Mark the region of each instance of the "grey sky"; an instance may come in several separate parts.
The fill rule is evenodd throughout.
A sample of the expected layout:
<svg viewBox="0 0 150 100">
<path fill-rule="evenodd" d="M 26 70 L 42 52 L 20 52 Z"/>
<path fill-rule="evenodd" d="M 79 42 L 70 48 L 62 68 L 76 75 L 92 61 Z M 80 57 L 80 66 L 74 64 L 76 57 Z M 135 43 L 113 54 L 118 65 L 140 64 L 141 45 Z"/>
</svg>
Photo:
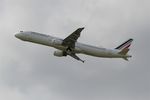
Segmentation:
<svg viewBox="0 0 150 100">
<path fill-rule="evenodd" d="M 0 47 L 1 45 L 0 54 L 0 99 L 3 100 L 54 100 L 122 100 L 150 100 L 150 70 L 149 65 L 150 47 L 149 42 L 150 44 L 150 17 L 149 8 L 150 0 L 37 0 L 0 0 Z M 81 58 L 86 60 L 85 65 L 69 57 L 63 58 L 59 58 L 52 56 L 55 49 L 35 44 L 22 42 L 14 37 L 14 34 L 22 30 L 26 30 L 39 32 L 64 38 L 79 27 L 85 27 L 85 29 L 82 33 L 78 41 L 103 47 L 114 48 L 129 38 L 133 38 L 134 42 L 130 52 L 134 57 L 128 62 L 121 59 L 106 59 L 90 57 L 85 55 L 79 55 Z"/>
</svg>

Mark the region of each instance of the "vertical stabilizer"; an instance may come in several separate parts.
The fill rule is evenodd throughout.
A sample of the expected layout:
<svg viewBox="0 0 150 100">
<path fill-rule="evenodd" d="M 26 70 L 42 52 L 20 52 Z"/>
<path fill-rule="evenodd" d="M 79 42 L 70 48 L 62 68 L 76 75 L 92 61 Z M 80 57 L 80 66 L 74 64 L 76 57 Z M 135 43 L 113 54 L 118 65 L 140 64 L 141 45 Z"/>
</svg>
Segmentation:
<svg viewBox="0 0 150 100">
<path fill-rule="evenodd" d="M 133 40 L 134 39 L 130 39 L 128 40 L 119 46 L 114 49 L 116 49 L 120 50 L 119 54 L 123 55 L 127 55 L 128 51 L 129 52 L 131 44 L 132 44 Z M 127 57 L 125 58 L 124 59 L 128 61 Z M 131 57 L 130 55 L 129 57 Z"/>
</svg>

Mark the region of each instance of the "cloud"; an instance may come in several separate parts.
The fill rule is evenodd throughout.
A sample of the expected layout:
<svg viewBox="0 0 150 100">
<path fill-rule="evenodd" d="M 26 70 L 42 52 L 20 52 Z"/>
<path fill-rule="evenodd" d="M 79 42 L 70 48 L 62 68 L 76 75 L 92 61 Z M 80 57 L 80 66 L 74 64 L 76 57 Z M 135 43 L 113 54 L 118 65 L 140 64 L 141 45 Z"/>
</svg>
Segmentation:
<svg viewBox="0 0 150 100">
<path fill-rule="evenodd" d="M 13 100 L 39 100 L 43 99 L 47 100 L 51 99 L 56 100 L 90 100 L 92 99 L 97 100 L 101 99 L 106 100 L 110 99 L 121 100 L 119 99 L 127 100 L 149 100 L 150 88 L 149 71 L 150 73 L 149 62 L 149 54 L 150 48 L 149 43 L 150 31 L 148 27 L 150 23 L 149 4 L 148 0 L 139 1 L 135 0 L 117 1 L 119 0 L 75 0 L 77 1 L 69 0 L 38 0 L 40 1 L 32 0 L 6 0 L 4 1 L 0 1 L 0 9 L 1 13 L 0 20 L 0 30 L 1 34 L 0 41 L 1 48 L 0 57 L 0 98 L 4 100 L 12 99 Z M 64 38 L 67 36 L 77 28 L 85 25 L 85 30 L 83 31 L 79 41 L 90 44 L 97 45 L 102 45 L 110 48 L 114 48 L 120 44 L 125 40 L 129 38 L 134 38 L 134 42 L 130 53 L 134 56 L 128 63 L 120 59 L 106 59 L 90 57 L 90 56 L 81 55 L 79 56 L 87 61 L 83 64 L 69 57 L 65 58 L 59 58 L 52 56 L 55 49 L 21 41 L 14 37 L 14 33 L 18 32 L 21 30 L 29 30 L 39 32 Z"/>
</svg>

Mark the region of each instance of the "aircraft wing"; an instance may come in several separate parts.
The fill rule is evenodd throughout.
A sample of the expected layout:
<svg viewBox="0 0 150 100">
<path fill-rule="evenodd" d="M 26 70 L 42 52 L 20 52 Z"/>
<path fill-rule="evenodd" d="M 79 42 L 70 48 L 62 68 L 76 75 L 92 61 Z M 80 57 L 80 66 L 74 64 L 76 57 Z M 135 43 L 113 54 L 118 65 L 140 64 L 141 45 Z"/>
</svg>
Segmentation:
<svg viewBox="0 0 150 100">
<path fill-rule="evenodd" d="M 69 55 L 75 59 L 80 61 L 84 63 L 85 61 L 81 59 L 74 53 L 69 53 L 71 54 L 67 54 Z"/>
<path fill-rule="evenodd" d="M 83 26 L 83 28 L 79 28 L 66 38 L 64 39 L 62 45 L 68 47 L 65 52 L 70 56 L 77 60 L 82 61 L 84 64 L 84 61 L 79 58 L 73 51 L 74 47 L 75 49 L 75 44 L 77 40 L 80 36 L 81 32 L 84 28 Z"/>
<path fill-rule="evenodd" d="M 80 36 L 81 31 L 85 28 L 83 27 L 84 28 L 79 28 L 66 38 L 64 39 L 62 45 L 67 46 L 70 48 L 74 48 L 75 47 L 75 43 Z"/>
</svg>

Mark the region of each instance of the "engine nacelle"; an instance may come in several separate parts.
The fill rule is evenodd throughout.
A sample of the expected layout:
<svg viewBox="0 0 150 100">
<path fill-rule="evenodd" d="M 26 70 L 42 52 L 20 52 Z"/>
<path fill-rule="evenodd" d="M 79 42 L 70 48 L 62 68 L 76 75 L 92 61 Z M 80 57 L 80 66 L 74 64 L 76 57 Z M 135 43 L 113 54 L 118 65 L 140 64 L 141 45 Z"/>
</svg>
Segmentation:
<svg viewBox="0 0 150 100">
<path fill-rule="evenodd" d="M 54 52 L 54 56 L 60 57 L 67 56 L 67 54 L 65 52 L 58 50 Z"/>
<path fill-rule="evenodd" d="M 63 41 L 58 39 L 53 39 L 52 42 L 52 44 L 57 45 L 61 45 Z"/>
</svg>

